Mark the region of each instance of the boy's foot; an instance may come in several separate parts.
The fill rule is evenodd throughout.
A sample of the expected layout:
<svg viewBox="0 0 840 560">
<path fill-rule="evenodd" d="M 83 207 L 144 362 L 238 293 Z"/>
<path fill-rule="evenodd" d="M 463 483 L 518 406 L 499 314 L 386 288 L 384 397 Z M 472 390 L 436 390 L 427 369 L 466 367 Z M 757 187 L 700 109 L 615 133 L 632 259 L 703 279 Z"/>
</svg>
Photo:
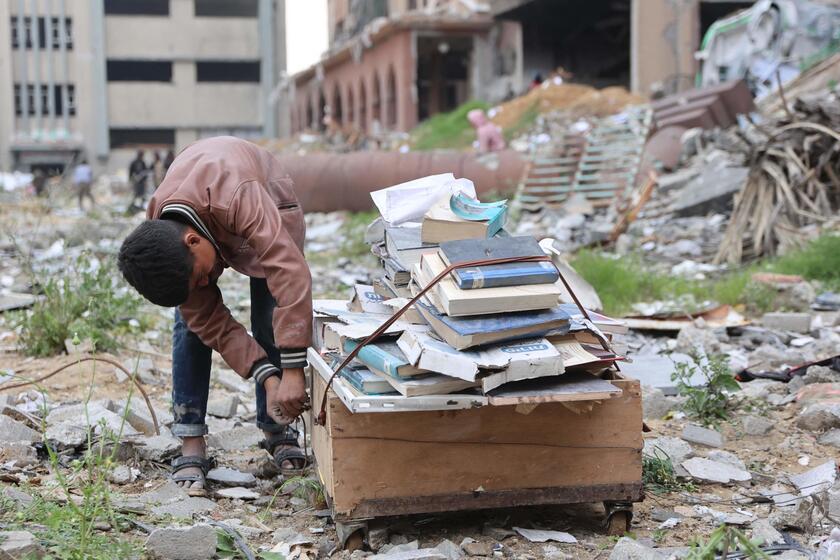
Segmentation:
<svg viewBox="0 0 840 560">
<path fill-rule="evenodd" d="M 172 478 L 174 482 L 192 494 L 199 494 L 204 492 L 206 483 L 206 475 L 209 468 L 209 462 L 206 457 L 206 444 L 203 436 L 183 438 L 181 456 L 172 461 Z"/>
<path fill-rule="evenodd" d="M 276 433 L 264 432 L 266 439 L 259 445 L 269 452 L 277 466 L 283 474 L 297 474 L 301 472 L 306 468 L 308 461 L 306 456 L 296 440 L 282 433 Z"/>
</svg>

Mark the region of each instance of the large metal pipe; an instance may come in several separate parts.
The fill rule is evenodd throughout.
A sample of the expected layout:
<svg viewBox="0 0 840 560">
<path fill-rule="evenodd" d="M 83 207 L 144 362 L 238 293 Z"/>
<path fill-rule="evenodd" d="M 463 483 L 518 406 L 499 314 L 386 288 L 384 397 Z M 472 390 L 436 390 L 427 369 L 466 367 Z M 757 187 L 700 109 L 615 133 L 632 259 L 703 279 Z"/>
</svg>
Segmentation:
<svg viewBox="0 0 840 560">
<path fill-rule="evenodd" d="M 295 189 L 305 211 L 324 212 L 339 210 L 359 211 L 373 208 L 369 192 L 429 175 L 451 172 L 457 177 L 466 177 L 474 182 L 478 193 L 513 193 L 525 173 L 527 161 L 518 153 L 511 149 L 491 154 L 480 154 L 456 152 L 359 152 L 348 154 L 332 154 L 324 153 L 301 155 L 278 155 L 295 182 Z"/>
</svg>

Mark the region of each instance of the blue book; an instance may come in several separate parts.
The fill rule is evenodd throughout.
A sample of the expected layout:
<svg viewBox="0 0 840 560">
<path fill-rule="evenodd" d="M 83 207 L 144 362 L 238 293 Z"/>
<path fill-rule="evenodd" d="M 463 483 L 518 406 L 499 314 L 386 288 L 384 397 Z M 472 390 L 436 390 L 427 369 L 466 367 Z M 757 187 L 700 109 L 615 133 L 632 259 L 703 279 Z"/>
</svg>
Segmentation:
<svg viewBox="0 0 840 560">
<path fill-rule="evenodd" d="M 409 363 L 395 342 L 391 341 L 387 342 L 381 341 L 364 346 L 356 357 L 358 361 L 369 367 L 398 379 L 403 379 L 429 372 L 422 370 Z M 349 339 L 344 342 L 343 350 L 347 354 L 353 351 L 360 343 Z"/>
<path fill-rule="evenodd" d="M 459 350 L 492 343 L 541 336 L 549 332 L 560 334 L 568 332 L 570 321 L 569 313 L 560 306 L 544 310 L 503 313 L 488 315 L 453 317 L 439 313 L 435 308 L 422 301 L 418 301 L 416 305 L 419 312 L 437 334 L 451 346 Z"/>
<path fill-rule="evenodd" d="M 460 289 L 472 289 L 554 283 L 559 279 L 559 274 L 555 266 L 549 262 L 522 262 L 455 269 L 451 275 Z M 445 264 L 449 265 L 483 259 L 540 256 L 545 256 L 536 239 L 530 236 L 496 237 L 489 239 L 467 239 L 441 242 L 439 253 Z"/>
<path fill-rule="evenodd" d="M 459 218 L 470 221 L 485 221 L 488 223 L 486 237 L 492 237 L 502 229 L 506 218 L 507 204 L 506 200 L 488 203 L 483 203 L 471 198 L 463 193 L 460 192 L 450 198 L 450 209 Z"/>
</svg>

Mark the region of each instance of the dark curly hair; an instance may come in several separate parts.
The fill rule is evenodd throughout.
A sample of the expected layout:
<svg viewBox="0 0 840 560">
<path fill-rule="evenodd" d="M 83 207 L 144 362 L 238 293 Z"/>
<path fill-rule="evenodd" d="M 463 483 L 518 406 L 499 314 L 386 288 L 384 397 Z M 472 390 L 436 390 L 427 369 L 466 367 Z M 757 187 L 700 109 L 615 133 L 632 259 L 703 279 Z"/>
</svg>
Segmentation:
<svg viewBox="0 0 840 560">
<path fill-rule="evenodd" d="M 166 307 L 174 307 L 182 304 L 187 300 L 189 292 L 189 283 L 194 263 L 194 257 L 182 240 L 188 226 L 179 222 L 171 220 L 154 219 L 143 221 L 124 241 L 118 254 L 118 266 L 127 282 L 152 303 Z"/>
</svg>

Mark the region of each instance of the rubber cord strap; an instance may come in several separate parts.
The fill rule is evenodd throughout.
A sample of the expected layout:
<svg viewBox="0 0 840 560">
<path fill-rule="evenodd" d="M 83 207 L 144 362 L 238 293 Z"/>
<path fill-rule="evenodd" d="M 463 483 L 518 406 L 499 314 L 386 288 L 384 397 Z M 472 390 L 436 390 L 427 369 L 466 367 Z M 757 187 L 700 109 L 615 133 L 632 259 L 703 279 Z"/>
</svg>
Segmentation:
<svg viewBox="0 0 840 560">
<path fill-rule="evenodd" d="M 321 401 L 319 412 L 315 419 L 315 424 L 324 425 L 326 420 L 326 406 L 329 391 L 334 380 L 341 370 L 355 358 L 363 347 L 377 339 L 413 305 L 433 287 L 454 270 L 462 268 L 519 262 L 550 262 L 557 271 L 560 279 L 584 317 L 591 322 L 590 316 L 579 300 L 566 280 L 548 255 L 540 256 L 514 257 L 468 261 L 449 265 L 430 282 L 404 306 L 381 325 L 369 336 L 354 348 L 346 358 L 335 368 L 326 385 Z M 610 350 L 609 345 L 598 337 L 604 350 Z"/>
</svg>

